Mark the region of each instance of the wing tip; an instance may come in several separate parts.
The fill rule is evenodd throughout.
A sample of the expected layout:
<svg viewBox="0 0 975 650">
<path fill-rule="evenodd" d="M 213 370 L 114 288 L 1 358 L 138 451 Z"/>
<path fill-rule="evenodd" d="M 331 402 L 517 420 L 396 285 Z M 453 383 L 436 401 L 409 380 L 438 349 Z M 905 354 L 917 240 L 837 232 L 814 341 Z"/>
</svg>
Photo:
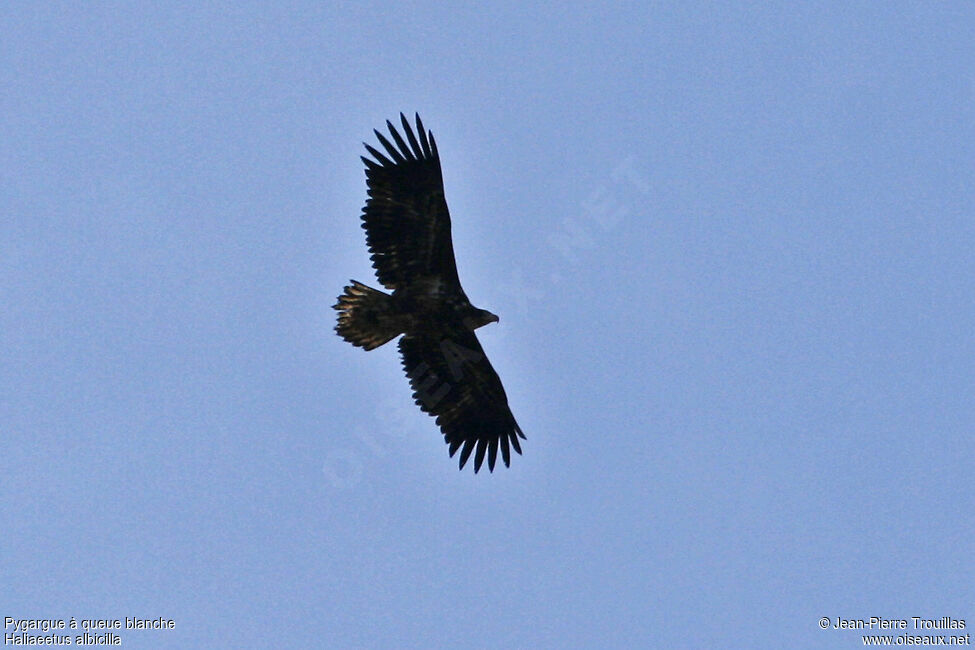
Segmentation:
<svg viewBox="0 0 975 650">
<path fill-rule="evenodd" d="M 367 172 L 384 167 L 392 167 L 413 161 L 426 160 L 439 161 L 439 156 L 436 143 L 432 133 L 424 127 L 418 112 L 414 113 L 417 133 L 416 134 L 402 110 L 399 117 L 406 137 L 405 141 L 390 119 L 385 121 L 389 133 L 395 144 L 391 143 L 388 137 L 377 129 L 373 129 L 374 136 L 385 150 L 385 153 L 380 153 L 377 149 L 365 142 L 361 143 L 376 160 L 375 161 L 362 157 L 367 167 Z"/>
<path fill-rule="evenodd" d="M 499 434 L 495 437 L 476 437 L 447 439 L 449 457 L 453 458 L 460 449 L 458 469 L 462 471 L 473 455 L 473 468 L 476 475 L 487 460 L 488 471 L 492 473 L 497 465 L 498 456 L 505 467 L 510 467 L 512 448 L 518 455 L 524 455 L 518 438 L 527 439 L 516 422 L 512 428 Z M 422 407 L 422 403 L 416 403 Z"/>
</svg>

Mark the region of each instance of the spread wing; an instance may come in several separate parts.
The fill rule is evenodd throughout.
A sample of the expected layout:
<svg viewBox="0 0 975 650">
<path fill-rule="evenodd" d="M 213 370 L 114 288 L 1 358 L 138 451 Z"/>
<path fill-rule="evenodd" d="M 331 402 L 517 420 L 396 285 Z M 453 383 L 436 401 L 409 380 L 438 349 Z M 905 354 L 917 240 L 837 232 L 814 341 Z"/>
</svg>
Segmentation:
<svg viewBox="0 0 975 650">
<path fill-rule="evenodd" d="M 462 470 L 475 448 L 474 472 L 479 470 L 487 453 L 489 470 L 493 471 L 499 448 L 505 466 L 510 465 L 510 447 L 522 454 L 518 438 L 526 438 L 510 411 L 502 384 L 473 332 L 462 328 L 442 330 L 421 334 L 408 334 L 400 339 L 399 344 L 403 365 L 410 383 L 415 401 L 423 411 L 434 416 L 445 438 L 451 458 L 461 448 L 459 465 Z"/>
<path fill-rule="evenodd" d="M 377 130 L 375 134 L 385 150 L 385 155 L 369 145 L 364 145 L 375 160 L 361 157 L 366 166 L 368 198 L 363 209 L 362 219 L 373 264 L 380 282 L 388 289 L 393 290 L 421 280 L 433 278 L 459 289 L 459 285 L 451 239 L 450 220 L 444 193 L 440 161 L 433 134 L 426 131 L 418 115 L 416 119 L 417 135 L 401 112 L 401 120 L 406 140 L 386 121 L 393 143 Z"/>
</svg>

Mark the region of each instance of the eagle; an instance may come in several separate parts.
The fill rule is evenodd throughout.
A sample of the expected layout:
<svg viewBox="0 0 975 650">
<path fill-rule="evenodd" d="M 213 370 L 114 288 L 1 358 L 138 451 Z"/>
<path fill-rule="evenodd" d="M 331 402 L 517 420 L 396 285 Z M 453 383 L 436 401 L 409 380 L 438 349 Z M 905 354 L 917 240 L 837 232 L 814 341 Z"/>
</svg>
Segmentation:
<svg viewBox="0 0 975 650">
<path fill-rule="evenodd" d="M 390 294 L 351 279 L 333 307 L 339 311 L 335 331 L 348 343 L 370 351 L 399 336 L 398 348 L 416 405 L 436 419 L 452 458 L 459 449 L 459 467 L 461 471 L 474 452 L 474 473 L 479 472 L 486 455 L 489 469 L 493 473 L 499 449 L 505 466 L 510 466 L 511 448 L 521 455 L 520 439 L 526 438 L 511 412 L 502 383 L 474 333 L 477 328 L 500 321 L 497 315 L 472 305 L 460 284 L 453 251 L 450 218 L 444 192 L 440 159 L 433 133 L 425 130 L 419 115 L 415 114 L 416 133 L 402 112 L 400 116 L 405 140 L 389 120 L 385 121 L 392 141 L 377 130 L 373 131 L 385 153 L 363 142 L 372 159 L 363 156 L 368 196 L 360 217 L 377 279 Z"/>
</svg>

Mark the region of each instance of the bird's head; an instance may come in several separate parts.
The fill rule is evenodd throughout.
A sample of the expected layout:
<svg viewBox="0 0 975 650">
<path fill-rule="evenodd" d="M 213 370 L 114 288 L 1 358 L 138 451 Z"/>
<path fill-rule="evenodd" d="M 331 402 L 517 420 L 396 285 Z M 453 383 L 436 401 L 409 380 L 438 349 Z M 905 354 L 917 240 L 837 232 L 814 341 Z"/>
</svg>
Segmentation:
<svg viewBox="0 0 975 650">
<path fill-rule="evenodd" d="M 464 320 L 466 325 L 469 329 L 474 330 L 490 323 L 495 323 L 499 322 L 499 317 L 489 311 L 477 308 L 473 308 L 470 314 Z"/>
</svg>

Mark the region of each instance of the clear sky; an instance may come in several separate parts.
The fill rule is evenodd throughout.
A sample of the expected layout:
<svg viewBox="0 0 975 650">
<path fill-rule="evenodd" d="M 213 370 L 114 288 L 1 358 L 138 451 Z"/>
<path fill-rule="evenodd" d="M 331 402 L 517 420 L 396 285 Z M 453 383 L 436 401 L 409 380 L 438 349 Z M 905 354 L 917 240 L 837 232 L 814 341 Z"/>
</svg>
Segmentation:
<svg viewBox="0 0 975 650">
<path fill-rule="evenodd" d="M 819 629 L 819 618 L 964 619 L 975 628 L 975 301 L 975 7 L 963 2 L 660 3 L 458 6 L 451 3 L 4 3 L 0 23 L 0 618 L 172 618 L 174 631 L 121 631 L 123 647 L 862 648 L 859 631 Z M 528 440 L 510 468 L 459 472 L 433 421 L 414 406 L 393 344 L 366 354 L 335 336 L 332 303 L 350 277 L 376 285 L 358 218 L 365 196 L 361 143 L 398 112 L 419 112 L 440 146 L 460 277 L 473 303 L 502 317 L 478 332 Z"/>
</svg>

